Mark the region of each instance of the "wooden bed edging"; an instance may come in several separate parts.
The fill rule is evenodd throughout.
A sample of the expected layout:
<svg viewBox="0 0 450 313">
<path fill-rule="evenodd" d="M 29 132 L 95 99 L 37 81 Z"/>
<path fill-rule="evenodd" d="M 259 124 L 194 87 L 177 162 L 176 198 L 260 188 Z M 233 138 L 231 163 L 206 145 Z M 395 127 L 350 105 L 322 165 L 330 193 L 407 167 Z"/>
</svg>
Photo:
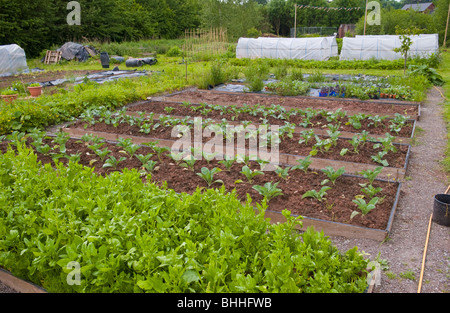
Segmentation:
<svg viewBox="0 0 450 313">
<path fill-rule="evenodd" d="M 20 293 L 47 293 L 47 291 L 41 287 L 25 280 L 18 278 L 8 271 L 4 269 L 0 268 L 0 282 L 1 282 L 12 289 Z"/>
</svg>

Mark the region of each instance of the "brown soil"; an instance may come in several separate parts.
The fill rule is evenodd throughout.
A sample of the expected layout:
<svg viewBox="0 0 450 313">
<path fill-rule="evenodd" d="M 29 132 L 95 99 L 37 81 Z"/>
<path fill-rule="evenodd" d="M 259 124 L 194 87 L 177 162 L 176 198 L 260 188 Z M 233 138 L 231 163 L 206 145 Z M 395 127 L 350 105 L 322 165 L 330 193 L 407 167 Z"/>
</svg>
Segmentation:
<svg viewBox="0 0 450 313">
<path fill-rule="evenodd" d="M 136 105 L 128 107 L 128 111 L 133 112 L 142 112 L 168 115 L 185 117 L 186 116 L 208 118 L 219 120 L 225 119 L 228 121 L 249 121 L 253 123 L 261 123 L 264 116 L 260 115 L 255 116 L 247 113 L 242 113 L 237 115 L 230 113 L 223 113 L 217 110 L 207 110 L 202 113 L 200 109 L 197 110 L 190 107 L 186 107 L 177 102 L 151 101 L 150 102 L 140 103 Z M 390 122 L 388 118 L 378 125 L 368 125 L 371 121 L 367 119 L 361 120 L 361 129 L 356 129 L 350 124 L 347 125 L 348 121 L 347 117 L 338 119 L 340 126 L 339 131 L 350 132 L 359 132 L 366 129 L 372 135 L 384 135 L 386 132 L 393 136 L 409 138 L 413 135 L 414 122 L 410 119 L 406 125 L 402 128 L 398 134 L 389 129 Z M 330 123 L 324 115 L 318 115 L 311 118 L 309 127 L 324 128 Z M 265 117 L 269 125 L 285 125 L 285 120 L 270 116 Z M 299 114 L 290 117 L 288 122 L 298 125 L 304 122 L 304 117 Z M 191 105 L 197 108 L 201 108 L 201 105 Z"/>
<path fill-rule="evenodd" d="M 67 127 L 72 128 L 84 129 L 88 131 L 111 133 L 122 135 L 127 135 L 148 138 L 150 142 L 155 139 L 170 140 L 179 140 L 176 138 L 172 137 L 173 127 L 160 127 L 146 135 L 142 133 L 137 125 L 132 126 L 123 122 L 117 127 L 100 122 L 93 125 L 88 125 L 82 121 L 77 121 Z M 350 162 L 355 162 L 376 165 L 380 165 L 371 159 L 371 156 L 382 150 L 381 148 L 373 149 L 373 143 L 368 142 L 364 145 L 360 145 L 358 149 L 359 153 L 355 153 L 349 139 L 339 138 L 336 146 L 331 147 L 328 152 L 324 153 L 318 152 L 316 157 L 320 158 Z M 301 138 L 299 134 L 294 134 L 292 138 L 286 138 L 281 141 L 279 148 L 280 153 L 285 154 L 289 154 L 303 156 L 308 156 L 315 142 L 312 138 L 308 144 L 299 144 L 298 142 Z M 396 145 L 397 153 L 389 152 L 384 158 L 388 162 L 390 167 L 403 168 L 406 164 L 408 149 L 407 145 Z M 340 155 L 341 150 L 345 148 L 349 150 L 345 155 Z M 208 142 L 211 138 L 206 137 L 202 139 L 204 143 Z M 194 138 L 193 130 L 190 138 Z M 224 146 L 226 145 L 226 141 L 224 141 Z"/>
<path fill-rule="evenodd" d="M 248 193 L 255 202 L 259 202 L 264 198 L 251 186 L 262 185 L 267 182 L 279 183 L 278 188 L 282 189 L 283 195 L 272 199 L 269 203 L 269 209 L 280 212 L 284 209 L 290 209 L 292 214 L 355 225 L 382 230 L 386 229 L 389 218 L 398 189 L 398 183 L 382 181 L 375 181 L 373 185 L 383 189 L 377 196 L 385 199 L 377 207 L 364 217 L 360 214 L 350 220 L 350 216 L 354 210 L 358 210 L 356 204 L 352 202 L 356 195 L 362 195 L 360 183 L 367 183 L 366 179 L 345 175 L 338 178 L 334 186 L 330 181 L 326 185 L 332 187 L 321 202 L 312 198 L 301 198 L 306 191 L 314 189 L 318 191 L 322 188 L 321 182 L 328 177 L 324 173 L 309 171 L 305 173 L 301 170 L 290 171 L 290 176 L 286 181 L 273 171 L 265 171 L 263 175 L 257 175 L 251 184 L 241 172 L 243 164 L 235 162 L 229 171 L 217 161 L 212 161 L 208 163 L 204 160 L 197 160 L 194 171 L 177 165 L 171 158 L 164 154 L 160 162 L 156 154 L 150 159 L 158 162 L 151 176 L 151 181 L 161 186 L 166 182 L 168 188 L 173 189 L 178 192 L 192 193 L 197 187 L 204 188 L 208 187 L 205 181 L 195 173 L 200 173 L 202 167 L 212 168 L 216 167 L 224 170 L 214 175 L 214 180 L 221 179 L 225 188 L 230 193 L 234 188 L 240 200 L 245 201 Z M 82 141 L 72 139 L 66 144 L 67 150 L 67 155 L 81 153 L 80 164 L 94 167 L 97 174 L 106 175 L 114 171 L 120 171 L 125 168 L 132 169 L 140 169 L 142 165 L 135 155 L 131 158 L 124 154 L 121 147 L 111 143 L 105 143 L 102 149 L 108 148 L 116 158 L 127 157 L 116 169 L 103 167 L 104 162 Z M 43 163 L 53 163 L 51 156 L 36 152 L 39 161 Z M 142 147 L 135 153 L 145 155 L 153 151 L 147 147 Z M 249 167 L 253 170 L 259 170 L 260 166 L 255 162 L 250 162 Z M 4 141 L 0 146 L 2 152 L 6 151 L 7 145 Z M 214 183 L 211 188 L 220 188 L 222 183 Z M 53 146 L 51 139 L 47 139 L 43 142 Z M 68 160 L 64 157 L 58 160 L 66 164 Z M 242 180 L 241 184 L 237 180 Z"/>
<path fill-rule="evenodd" d="M 193 103 L 209 103 L 227 105 L 231 104 L 264 105 L 281 105 L 287 107 L 333 110 L 340 108 L 345 111 L 352 112 L 363 112 L 367 114 L 375 113 L 376 114 L 394 114 L 396 113 L 413 116 L 418 114 L 418 105 L 413 105 L 403 104 L 399 101 L 395 102 L 399 104 L 385 103 L 377 100 L 371 101 L 361 101 L 350 99 L 324 99 L 309 97 L 292 97 L 270 96 L 252 93 L 239 93 L 223 92 L 204 90 L 196 90 L 194 91 L 189 90 L 182 92 L 173 94 L 166 97 L 167 100 L 174 101 L 187 101 Z"/>
</svg>

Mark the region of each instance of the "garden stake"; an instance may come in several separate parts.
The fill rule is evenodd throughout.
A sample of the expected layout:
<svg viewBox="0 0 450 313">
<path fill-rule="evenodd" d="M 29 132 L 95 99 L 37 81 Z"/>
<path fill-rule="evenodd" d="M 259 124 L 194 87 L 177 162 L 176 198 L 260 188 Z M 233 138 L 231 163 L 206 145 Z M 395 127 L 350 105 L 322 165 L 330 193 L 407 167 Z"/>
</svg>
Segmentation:
<svg viewBox="0 0 450 313">
<path fill-rule="evenodd" d="M 425 246 L 423 256 L 421 272 L 419 282 L 418 291 L 416 292 L 420 293 L 421 292 L 422 280 L 423 280 L 424 268 L 426 256 L 427 249 L 429 238 L 431 227 L 433 213 L 430 216 L 427 234 Z M 450 189 L 450 185 L 449 185 L 445 193 L 446 195 Z"/>
<path fill-rule="evenodd" d="M 427 249 L 429 238 L 431 226 L 432 218 L 433 214 L 431 214 L 429 221 L 428 229 L 425 246 L 423 256 L 422 265 L 419 282 L 418 291 L 416 292 L 420 293 L 421 291 L 422 282 L 423 278 L 425 262 Z"/>
</svg>

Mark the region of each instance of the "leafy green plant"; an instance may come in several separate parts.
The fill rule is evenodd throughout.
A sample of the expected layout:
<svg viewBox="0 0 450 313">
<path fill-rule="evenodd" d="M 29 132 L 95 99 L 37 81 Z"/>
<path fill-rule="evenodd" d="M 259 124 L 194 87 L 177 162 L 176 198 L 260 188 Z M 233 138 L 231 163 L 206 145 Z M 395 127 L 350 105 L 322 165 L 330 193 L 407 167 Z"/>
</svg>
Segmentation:
<svg viewBox="0 0 450 313">
<path fill-rule="evenodd" d="M 361 191 L 365 194 L 370 198 L 372 198 L 378 193 L 382 191 L 382 188 L 380 187 L 375 187 L 371 184 L 367 185 L 368 184 L 360 184 L 362 188 Z"/>
<path fill-rule="evenodd" d="M 365 178 L 368 179 L 370 184 L 373 184 L 374 180 L 376 179 L 383 169 L 383 168 L 381 165 L 373 170 L 368 169 L 360 172 L 358 173 L 361 175 Z"/>
<path fill-rule="evenodd" d="M 328 190 L 332 189 L 332 188 L 328 186 L 324 186 L 318 191 L 314 190 L 316 189 L 310 190 L 308 191 L 303 194 L 302 199 L 308 197 L 314 198 L 320 202 L 321 202 L 324 200 Z"/>
<path fill-rule="evenodd" d="M 152 158 L 153 154 L 150 153 L 145 155 L 141 154 L 137 154 L 136 157 L 142 164 L 143 165 L 147 163 L 148 163 L 148 161 Z"/>
<path fill-rule="evenodd" d="M 283 180 L 287 180 L 289 177 L 289 172 L 291 168 L 287 166 L 288 167 L 280 167 L 278 165 L 275 171 L 279 177 L 283 179 Z"/>
<path fill-rule="evenodd" d="M 219 161 L 218 163 L 224 165 L 227 171 L 229 171 L 233 165 L 235 163 L 236 159 L 235 157 L 230 157 L 226 156 L 225 155 L 224 160 Z"/>
<path fill-rule="evenodd" d="M 64 154 L 66 151 L 66 144 L 69 139 L 70 139 L 70 135 L 68 133 L 60 131 L 61 132 L 57 132 L 55 137 L 54 137 L 53 141 L 58 144 L 60 152 Z"/>
<path fill-rule="evenodd" d="M 162 157 L 164 153 L 166 153 L 170 152 L 170 149 L 167 147 L 163 147 L 155 146 L 151 149 L 153 149 L 157 155 L 159 161 L 162 162 Z"/>
<path fill-rule="evenodd" d="M 194 168 L 196 163 L 196 159 L 192 156 L 188 156 L 183 159 L 183 162 L 180 163 L 180 166 L 183 167 L 190 169 L 192 171 L 194 171 Z"/>
<path fill-rule="evenodd" d="M 124 157 L 120 157 L 118 160 L 115 156 L 111 155 L 110 155 L 108 159 L 104 162 L 103 166 L 104 168 L 108 167 L 112 167 L 115 171 L 116 170 L 118 166 L 121 162 L 126 160 L 126 158 Z"/>
<path fill-rule="evenodd" d="M 241 172 L 247 179 L 249 183 L 252 183 L 255 176 L 256 177 L 257 175 L 261 175 L 265 174 L 261 171 L 256 170 L 252 170 L 246 165 L 244 165 Z"/>
<path fill-rule="evenodd" d="M 278 183 L 267 182 L 262 186 L 258 185 L 254 185 L 252 188 L 259 192 L 266 200 L 268 202 L 274 198 L 283 194 L 281 189 L 277 187 L 279 183 L 277 182 Z"/>
<path fill-rule="evenodd" d="M 318 152 L 321 152 L 321 154 L 327 153 L 333 145 L 333 141 L 329 138 L 322 138 L 316 135 L 315 134 L 315 139 L 316 143 L 314 144 L 310 153 L 311 156 L 315 156 Z"/>
<path fill-rule="evenodd" d="M 157 161 L 149 160 L 145 163 L 143 163 L 143 168 L 149 172 L 153 172 L 154 171 L 156 166 L 158 162 Z"/>
<path fill-rule="evenodd" d="M 408 75 L 415 76 L 421 75 L 426 77 L 430 82 L 432 84 L 436 86 L 440 86 L 444 85 L 445 81 L 441 75 L 435 70 L 437 69 L 432 68 L 425 64 L 421 64 L 423 65 L 409 65 L 408 68 Z"/>
<path fill-rule="evenodd" d="M 296 162 L 300 164 L 291 167 L 291 170 L 295 170 L 299 169 L 307 173 L 308 169 L 312 162 L 311 157 L 312 156 L 308 156 L 305 158 L 296 160 L 298 161 Z"/>
<path fill-rule="evenodd" d="M 389 164 L 387 160 L 383 159 L 387 153 L 388 152 L 382 151 L 380 151 L 374 155 L 371 156 L 371 159 L 376 162 L 380 164 L 381 164 L 386 167 L 390 165 Z"/>
<path fill-rule="evenodd" d="M 204 179 L 208 186 L 209 187 L 211 187 L 212 184 L 217 183 L 222 183 L 223 185 L 223 181 L 219 179 L 218 180 L 214 180 L 214 175 L 221 171 L 221 169 L 217 168 L 216 167 L 211 170 L 205 167 L 202 167 L 200 173 L 195 173 L 199 176 Z"/>
<path fill-rule="evenodd" d="M 375 149 L 382 148 L 383 152 L 387 152 L 385 153 L 392 152 L 397 152 L 397 149 L 394 144 L 395 137 L 391 135 L 388 132 L 387 134 L 386 132 L 385 137 L 378 138 L 378 143 L 375 143 L 373 147 Z"/>
<path fill-rule="evenodd" d="M 350 217 L 352 220 L 356 215 L 361 214 L 363 216 L 367 215 L 369 212 L 376 208 L 376 206 L 378 203 L 380 199 L 377 197 L 373 197 L 368 203 L 362 198 L 357 198 L 351 201 L 353 202 L 357 205 L 360 211 L 353 211 Z"/>
<path fill-rule="evenodd" d="M 330 166 L 325 167 L 327 168 L 322 169 L 322 172 L 326 174 L 333 184 L 334 185 L 337 179 L 345 173 L 345 169 L 346 168 L 342 167 L 337 170 Z"/>
<path fill-rule="evenodd" d="M 97 156 L 99 156 L 101 161 L 103 162 L 107 156 L 111 153 L 111 152 L 112 151 L 107 148 L 102 149 L 104 150 L 98 149 L 93 151 L 95 152 Z"/>
</svg>

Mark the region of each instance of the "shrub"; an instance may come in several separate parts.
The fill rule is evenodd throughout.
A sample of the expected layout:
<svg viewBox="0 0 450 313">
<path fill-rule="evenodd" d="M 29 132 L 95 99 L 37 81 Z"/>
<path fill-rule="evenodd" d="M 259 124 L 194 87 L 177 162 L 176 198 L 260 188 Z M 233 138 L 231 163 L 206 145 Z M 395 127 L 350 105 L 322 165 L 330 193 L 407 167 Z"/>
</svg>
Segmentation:
<svg viewBox="0 0 450 313">
<path fill-rule="evenodd" d="M 167 56 L 172 57 L 177 57 L 182 55 L 182 50 L 177 46 L 172 46 L 166 53 Z"/>
</svg>

